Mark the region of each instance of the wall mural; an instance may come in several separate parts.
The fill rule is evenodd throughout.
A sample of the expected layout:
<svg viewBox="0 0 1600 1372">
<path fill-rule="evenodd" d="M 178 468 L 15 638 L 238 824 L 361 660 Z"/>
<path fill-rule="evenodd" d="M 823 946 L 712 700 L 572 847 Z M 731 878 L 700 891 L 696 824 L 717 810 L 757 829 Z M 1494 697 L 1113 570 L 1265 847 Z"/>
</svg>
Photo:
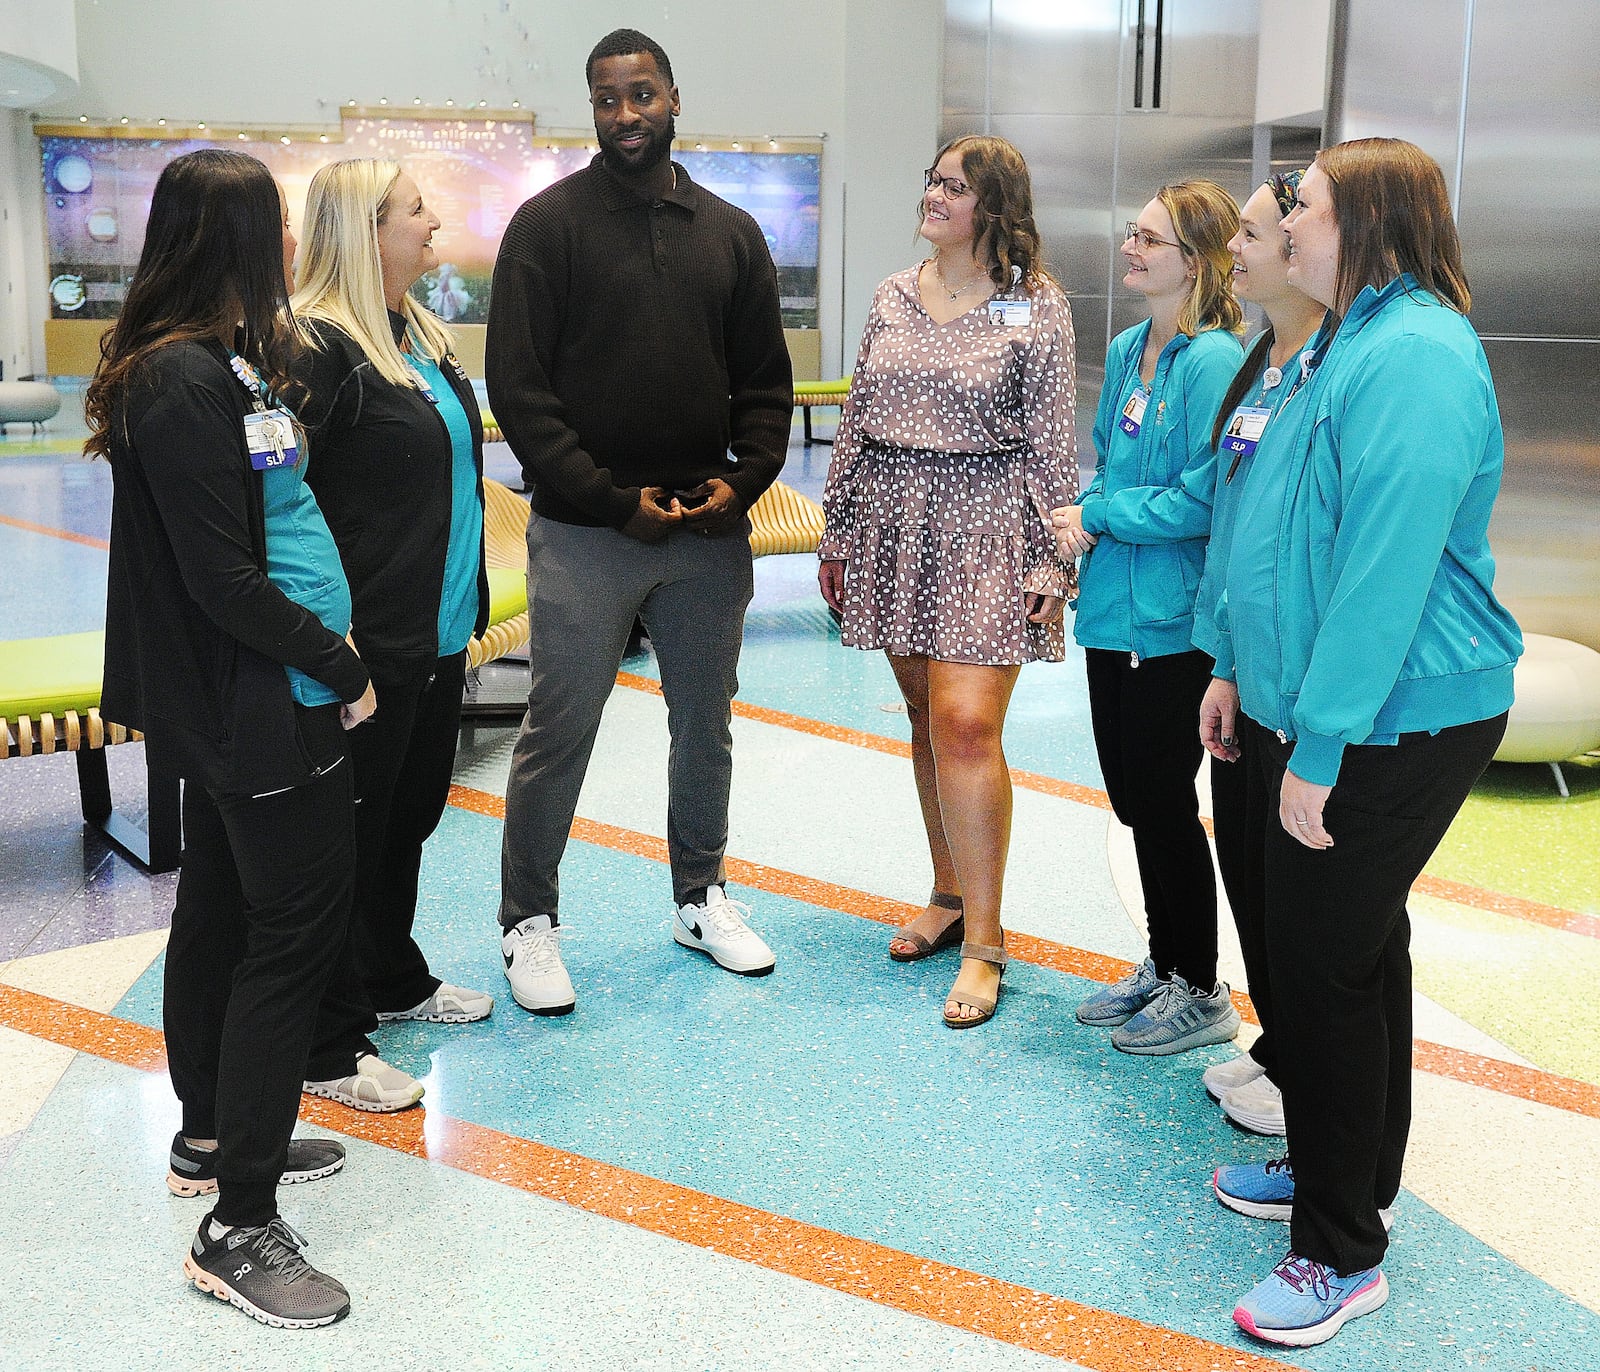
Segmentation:
<svg viewBox="0 0 1600 1372">
<path fill-rule="evenodd" d="M 347 156 L 381 156 L 401 161 L 444 226 L 434 235 L 441 266 L 418 283 L 414 294 L 448 321 L 472 324 L 486 321 L 495 254 L 509 217 L 525 199 L 585 165 L 594 154 L 590 142 L 536 137 L 528 119 L 392 117 L 364 113 L 344 116 L 341 137 L 314 134 L 267 139 L 152 138 L 51 133 L 39 136 L 53 319 L 115 318 L 139 256 L 153 185 L 167 161 L 206 145 L 233 147 L 262 159 L 285 188 L 294 227 L 299 232 L 308 182 L 320 165 Z M 750 212 L 762 227 L 777 266 L 785 327 L 816 329 L 820 154 L 777 150 L 764 142 L 753 149 L 677 151 L 674 156 L 700 184 Z"/>
</svg>

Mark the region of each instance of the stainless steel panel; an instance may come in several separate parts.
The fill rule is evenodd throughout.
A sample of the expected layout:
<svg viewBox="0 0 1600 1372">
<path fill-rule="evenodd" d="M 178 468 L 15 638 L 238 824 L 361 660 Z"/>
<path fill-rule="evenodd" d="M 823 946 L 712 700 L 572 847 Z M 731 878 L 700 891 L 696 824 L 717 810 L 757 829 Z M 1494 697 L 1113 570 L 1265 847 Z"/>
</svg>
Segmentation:
<svg viewBox="0 0 1600 1372">
<path fill-rule="evenodd" d="M 990 63 L 991 105 L 994 114 L 1109 114 L 1117 108 L 1123 0 L 994 0 Z"/>
<path fill-rule="evenodd" d="M 1034 187 L 1036 218 L 1052 269 L 1070 294 L 1106 295 L 1107 269 L 1114 230 L 1112 219 L 1112 176 L 1116 121 L 1113 116 L 996 115 L 992 131 L 1012 141 L 1028 160 Z"/>
<path fill-rule="evenodd" d="M 950 134 L 981 127 L 987 99 L 989 0 L 946 0 L 945 13 L 942 103 L 946 119 L 956 116 L 958 127 Z"/>
<path fill-rule="evenodd" d="M 1190 115 L 1252 123 L 1255 115 L 1259 10 L 1258 0 L 1166 0 L 1162 110 L 1177 116 Z M 1147 14 L 1153 20 L 1154 4 L 1147 4 Z"/>
<path fill-rule="evenodd" d="M 1392 0 L 1338 0 L 1338 20 L 1343 27 L 1342 69 L 1329 74 L 1337 92 L 1329 101 L 1328 143 L 1370 136 L 1399 136 L 1415 142 L 1439 161 L 1451 183 L 1455 176 L 1466 14 L 1464 0 L 1407 0 L 1403 6 Z"/>
<path fill-rule="evenodd" d="M 1600 261 L 1600 89 L 1583 54 L 1593 54 L 1600 40 L 1600 8 L 1591 0 L 1548 0 L 1537 23 L 1530 23 L 1526 5 L 1508 0 L 1477 0 L 1473 14 L 1471 57 L 1458 220 L 1474 302 L 1473 319 L 1481 333 L 1600 338 L 1600 294 L 1594 287 L 1595 264 Z"/>
</svg>

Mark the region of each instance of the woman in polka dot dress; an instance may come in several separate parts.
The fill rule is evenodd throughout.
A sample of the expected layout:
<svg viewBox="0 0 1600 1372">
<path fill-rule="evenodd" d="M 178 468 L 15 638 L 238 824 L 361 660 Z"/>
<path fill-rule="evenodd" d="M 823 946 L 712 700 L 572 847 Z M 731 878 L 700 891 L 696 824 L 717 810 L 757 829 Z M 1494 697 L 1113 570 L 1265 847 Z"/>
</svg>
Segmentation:
<svg viewBox="0 0 1600 1372">
<path fill-rule="evenodd" d="M 946 145 L 927 174 L 920 231 L 935 251 L 920 264 L 880 284 L 866 325 L 824 495 L 826 521 L 819 578 L 825 600 L 840 614 L 845 645 L 887 652 L 912 725 L 913 767 L 932 859 L 934 887 L 926 909 L 890 942 L 891 958 L 913 962 L 963 938 L 961 971 L 944 1007 L 944 1021 L 959 1029 L 991 1018 L 1005 961 L 1000 911 L 1011 818 L 1011 785 L 1002 746 L 1003 720 L 1021 663 L 1063 659 L 1062 605 L 1075 588 L 1073 564 L 1058 553 L 1048 514 L 1077 495 L 1073 331 L 1066 296 L 1041 265 L 1028 170 L 1018 150 L 1000 138 L 967 136 Z"/>
</svg>

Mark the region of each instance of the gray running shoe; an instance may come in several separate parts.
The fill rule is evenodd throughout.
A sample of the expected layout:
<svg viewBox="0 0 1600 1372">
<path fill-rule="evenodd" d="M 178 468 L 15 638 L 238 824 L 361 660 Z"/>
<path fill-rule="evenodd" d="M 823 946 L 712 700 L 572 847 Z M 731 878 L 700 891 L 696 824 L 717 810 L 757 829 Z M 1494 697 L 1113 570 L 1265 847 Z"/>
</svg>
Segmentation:
<svg viewBox="0 0 1600 1372">
<path fill-rule="evenodd" d="M 174 1137 L 170 1152 L 167 1186 L 173 1194 L 184 1198 L 214 1194 L 217 1190 L 217 1162 L 220 1150 L 200 1150 L 189 1147 L 180 1131 Z M 295 1138 L 290 1141 L 284 1170 L 279 1185 L 292 1185 L 324 1178 L 342 1169 L 347 1154 L 344 1145 L 333 1140 L 317 1138 Z"/>
<path fill-rule="evenodd" d="M 1161 986 L 1151 1002 L 1111 1033 L 1111 1044 L 1120 1051 L 1138 1055 L 1168 1055 L 1231 1040 L 1240 1029 L 1240 1017 L 1231 1003 L 1228 984 L 1219 981 L 1210 993 L 1199 993 L 1177 974 Z"/>
<path fill-rule="evenodd" d="M 228 1302 L 260 1322 L 276 1328 L 311 1328 L 334 1323 L 350 1313 L 349 1293 L 340 1282 L 310 1266 L 299 1253 L 306 1241 L 280 1217 L 260 1227 L 235 1227 L 212 1240 L 210 1214 L 201 1223 L 183 1265 L 184 1275 L 203 1291 Z"/>
<path fill-rule="evenodd" d="M 1076 1017 L 1080 1023 L 1097 1027 L 1113 1027 L 1121 1025 L 1150 1003 L 1163 983 L 1151 959 L 1147 958 L 1121 980 L 1099 990 L 1087 998 L 1077 1007 Z"/>
</svg>

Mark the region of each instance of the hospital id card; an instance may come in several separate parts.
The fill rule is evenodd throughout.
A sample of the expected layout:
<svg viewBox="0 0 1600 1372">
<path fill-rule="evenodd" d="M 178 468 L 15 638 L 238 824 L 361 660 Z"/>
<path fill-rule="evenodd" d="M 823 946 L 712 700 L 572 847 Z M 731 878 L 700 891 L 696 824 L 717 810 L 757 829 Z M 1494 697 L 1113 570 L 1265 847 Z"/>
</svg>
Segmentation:
<svg viewBox="0 0 1600 1372">
<path fill-rule="evenodd" d="M 244 419 L 245 430 L 252 468 L 258 472 L 296 466 L 300 458 L 294 426 L 288 413 L 280 409 L 268 409 L 247 414 Z"/>
<path fill-rule="evenodd" d="M 1136 390 L 1130 395 L 1119 420 L 1119 427 L 1127 436 L 1136 437 L 1139 433 L 1149 397 L 1149 392 L 1141 388 Z"/>
</svg>

